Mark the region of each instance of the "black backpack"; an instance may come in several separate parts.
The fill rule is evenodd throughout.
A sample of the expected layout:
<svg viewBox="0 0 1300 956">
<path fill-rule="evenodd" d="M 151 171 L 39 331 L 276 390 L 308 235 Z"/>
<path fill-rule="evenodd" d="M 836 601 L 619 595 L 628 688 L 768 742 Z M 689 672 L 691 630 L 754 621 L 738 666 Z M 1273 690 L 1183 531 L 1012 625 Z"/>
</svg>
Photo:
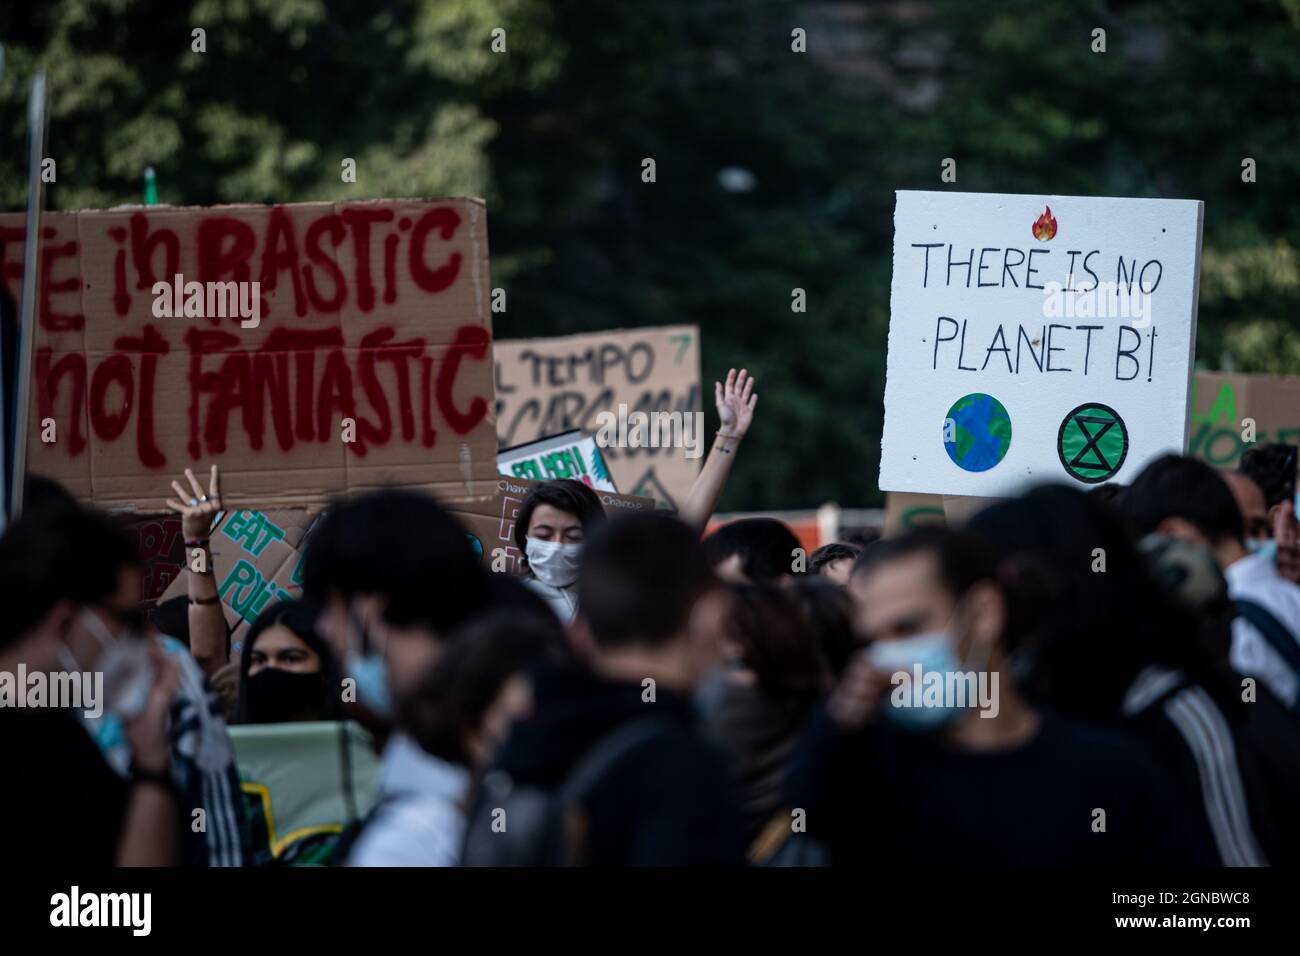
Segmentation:
<svg viewBox="0 0 1300 956">
<path fill-rule="evenodd" d="M 677 725 L 664 715 L 633 718 L 604 735 L 588 750 L 558 787 L 550 790 L 532 785 L 517 785 L 506 772 L 497 769 L 487 773 L 468 817 L 461 866 L 522 866 L 545 867 L 586 865 L 588 845 L 586 799 L 599 781 L 622 760 L 645 743 L 672 730 Z"/>
</svg>

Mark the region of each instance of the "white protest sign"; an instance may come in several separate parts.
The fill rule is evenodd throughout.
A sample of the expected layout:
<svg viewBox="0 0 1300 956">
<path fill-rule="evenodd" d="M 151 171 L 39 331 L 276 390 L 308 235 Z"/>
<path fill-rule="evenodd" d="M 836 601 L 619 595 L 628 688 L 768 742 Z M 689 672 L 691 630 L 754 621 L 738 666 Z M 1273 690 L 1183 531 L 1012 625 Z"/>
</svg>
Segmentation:
<svg viewBox="0 0 1300 956">
<path fill-rule="evenodd" d="M 1153 457 L 1186 449 L 1189 386 L 1194 349 L 1203 204 L 1197 201 L 898 191 L 880 483 L 882 491 L 1005 497 L 1039 481 L 1062 481 L 1084 487 L 1106 481 L 1129 482 Z"/>
<path fill-rule="evenodd" d="M 600 448 L 592 437 L 582 435 L 580 430 L 575 429 L 564 433 L 499 451 L 497 460 L 499 473 L 504 476 L 540 481 L 562 479 L 577 480 L 598 491 L 618 492 Z"/>
</svg>

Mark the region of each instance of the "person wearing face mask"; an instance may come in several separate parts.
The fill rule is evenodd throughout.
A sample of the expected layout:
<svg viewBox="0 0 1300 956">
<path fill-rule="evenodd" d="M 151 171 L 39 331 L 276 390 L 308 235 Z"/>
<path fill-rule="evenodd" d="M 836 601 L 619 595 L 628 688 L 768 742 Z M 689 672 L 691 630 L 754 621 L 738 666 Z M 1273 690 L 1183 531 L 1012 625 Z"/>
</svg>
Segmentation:
<svg viewBox="0 0 1300 956">
<path fill-rule="evenodd" d="M 1143 752 L 1123 736 L 1066 718 L 1025 698 L 1015 678 L 1033 647 L 1039 613 L 1049 593 L 1032 565 L 999 564 L 988 547 L 969 534 L 928 527 L 872 545 L 857 561 L 849 587 L 857 606 L 855 627 L 868 646 L 857 654 L 798 749 L 789 771 L 788 800 L 805 811 L 809 833 L 829 846 L 834 866 L 890 859 L 954 859 L 979 865 L 1029 866 L 1130 863 L 1209 863 L 1212 857 L 1189 824 L 1188 810 Z"/>
<path fill-rule="evenodd" d="M 315 631 L 319 610 L 313 602 L 303 599 L 280 602 L 266 609 L 253 624 L 245 638 L 240 663 L 241 668 L 238 713 L 238 724 L 334 720 L 341 716 L 342 679 L 333 663 L 333 655 L 328 645 Z"/>
<path fill-rule="evenodd" d="M 57 546 L 62 596 L 78 609 L 73 625 L 67 629 L 57 655 L 61 670 L 103 675 L 103 705 L 99 713 L 76 712 L 76 718 L 112 772 L 125 781 L 149 780 L 174 790 L 179 811 L 178 860 L 184 866 L 243 866 L 248 860 L 248 832 L 239 793 L 238 777 L 221 704 L 197 664 L 180 642 L 151 634 L 139 605 L 142 567 L 131 535 L 110 516 L 81 506 L 56 484 L 45 479 L 28 479 L 24 519 Z M 145 771 L 131 727 L 145 711 L 163 673 L 175 670 L 167 730 L 168 758 L 166 773 Z M 190 825 L 200 809 L 206 824 L 201 829 Z"/>
<path fill-rule="evenodd" d="M 526 559 L 525 582 L 537 592 L 566 626 L 573 621 L 577 613 L 577 580 L 584 540 L 604 521 L 605 513 L 594 491 L 580 482 L 564 479 L 540 483 L 526 498 L 517 516 L 514 533 L 515 543 Z M 730 369 L 725 382 L 715 382 L 715 401 L 720 425 L 703 466 L 679 508 L 678 519 L 702 532 L 706 527 L 733 467 L 740 444 L 752 424 L 759 396 L 754 392 L 755 380 L 746 369 Z M 783 561 L 789 565 L 789 554 Z"/>
<path fill-rule="evenodd" d="M 515 542 L 526 558 L 525 584 L 544 600 L 562 623 L 567 624 L 573 620 L 577 607 L 577 581 L 583 542 L 605 519 L 604 510 L 595 492 L 585 484 L 574 480 L 563 479 L 541 483 L 531 491 L 520 508 L 515 525 Z"/>
</svg>

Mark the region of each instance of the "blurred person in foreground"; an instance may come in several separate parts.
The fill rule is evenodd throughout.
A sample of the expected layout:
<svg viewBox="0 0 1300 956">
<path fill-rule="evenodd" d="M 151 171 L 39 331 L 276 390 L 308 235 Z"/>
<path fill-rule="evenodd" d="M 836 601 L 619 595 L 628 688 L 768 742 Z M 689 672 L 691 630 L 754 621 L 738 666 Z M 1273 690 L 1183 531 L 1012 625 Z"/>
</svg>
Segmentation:
<svg viewBox="0 0 1300 956">
<path fill-rule="evenodd" d="M 728 756 L 740 795 L 747 842 L 751 844 L 783 805 L 784 773 L 791 753 L 822 695 L 830 688 L 830 672 L 799 598 L 792 590 L 771 585 L 745 585 L 733 587 L 723 644 L 726 663 L 707 680 L 705 726 Z M 788 826 L 789 813 L 781 812 L 781 825 Z"/>
<path fill-rule="evenodd" d="M 455 866 L 459 860 L 464 836 L 465 816 L 474 780 L 487 767 L 514 722 L 532 711 L 531 671 L 542 664 L 563 659 L 564 634 L 553 614 L 521 614 L 518 608 L 502 608 L 473 619 L 453 635 L 444 654 L 411 691 L 398 711 L 402 745 L 417 748 L 406 760 L 388 764 L 381 786 L 384 796 L 360 829 L 347 861 L 350 866 Z"/>
<path fill-rule="evenodd" d="M 1251 512 L 1261 511 L 1263 502 L 1260 490 L 1242 474 L 1226 479 L 1207 464 L 1191 458 L 1167 455 L 1149 464 L 1134 481 L 1125 500 L 1125 511 L 1138 536 L 1156 532 L 1193 541 L 1211 550 L 1227 579 L 1229 595 L 1237 605 L 1230 659 L 1235 670 L 1265 682 L 1273 693 L 1290 708 L 1300 711 L 1300 587 L 1280 576 L 1270 552 L 1252 550 L 1246 546 L 1244 518 L 1228 481 L 1232 481 Z"/>
<path fill-rule="evenodd" d="M 859 865 L 907 856 L 919 859 L 956 859 L 982 865 L 1034 866 L 1096 864 L 1206 863 L 1212 858 L 1179 822 L 1183 809 L 1169 784 L 1138 749 L 1118 734 L 1069 719 L 1025 699 L 1013 676 L 1017 661 L 1035 641 L 1037 621 L 1050 592 L 1029 566 L 997 562 L 988 546 L 971 535 L 942 528 L 925 528 L 877 544 L 860 558 L 851 579 L 860 635 L 871 643 L 853 661 L 799 748 L 790 771 L 790 805 L 805 810 L 808 832 L 828 845 L 834 865 Z"/>
<path fill-rule="evenodd" d="M 1082 491 L 1061 485 L 1046 485 L 988 507 L 971 518 L 966 529 L 992 546 L 1002 562 L 1035 562 L 1048 574 L 1057 594 L 1046 610 L 1034 644 L 1017 662 L 1017 681 L 1028 700 L 1072 718 L 1112 727 L 1143 747 L 1153 764 L 1171 777 L 1179 800 L 1192 804 L 1193 814 L 1185 839 L 1212 847 L 1223 866 L 1267 865 L 1275 856 L 1274 810 L 1243 733 L 1241 705 L 1233 681 L 1198 638 L 1201 625 L 1170 597 L 1139 554 L 1120 515 Z M 1145 497 L 1140 475 L 1121 498 L 1126 512 Z"/>
<path fill-rule="evenodd" d="M 217 866 L 244 866 L 248 856 L 248 838 L 233 755 L 219 701 L 182 644 L 150 635 L 137 603 L 142 567 L 130 535 L 107 515 L 81 507 L 55 483 L 29 478 L 24 518 L 4 538 L 20 554 L 13 560 L 32 562 L 30 588 L 37 604 L 35 620 L 52 613 L 57 617 L 56 669 L 67 674 L 103 675 L 104 702 L 100 713 L 72 712 L 84 743 L 65 740 L 55 763 L 79 766 L 86 780 L 75 787 L 93 787 L 102 821 L 110 826 L 130 812 L 146 788 L 154 795 L 153 803 L 169 822 L 168 832 L 148 862 Z M 122 862 L 141 861 L 139 847 Z M 41 669 L 51 669 L 48 660 L 32 662 Z M 65 806 L 64 798 L 52 800 L 52 806 Z M 39 553 L 47 554 L 47 565 L 36 559 Z M 169 814 L 161 796 L 174 808 Z"/>
<path fill-rule="evenodd" d="M 537 672 L 532 685 L 533 714 L 515 726 L 485 777 L 470 818 L 464 862 L 470 865 L 643 865 L 740 864 L 744 858 L 743 834 L 724 756 L 701 737 L 693 697 L 702 681 L 720 662 L 719 637 L 730 600 L 713 577 L 694 528 L 666 515 L 644 511 L 611 519 L 585 544 L 578 588 L 581 615 L 570 635 L 585 662 Z M 496 828 L 501 812 L 511 821 L 505 831 Z"/>
<path fill-rule="evenodd" d="M 1244 738 L 1250 748 L 1274 807 L 1279 849 L 1275 863 L 1286 865 L 1300 859 L 1300 817 L 1284 809 L 1300 805 L 1300 722 L 1264 684 L 1236 675 L 1243 690 Z M 1153 533 L 1140 542 L 1141 551 L 1172 595 L 1200 624 L 1197 633 L 1187 635 L 1201 642 L 1225 671 L 1232 671 L 1229 659 L 1235 608 L 1228 594 L 1227 584 L 1210 550 L 1192 541 Z"/>
</svg>

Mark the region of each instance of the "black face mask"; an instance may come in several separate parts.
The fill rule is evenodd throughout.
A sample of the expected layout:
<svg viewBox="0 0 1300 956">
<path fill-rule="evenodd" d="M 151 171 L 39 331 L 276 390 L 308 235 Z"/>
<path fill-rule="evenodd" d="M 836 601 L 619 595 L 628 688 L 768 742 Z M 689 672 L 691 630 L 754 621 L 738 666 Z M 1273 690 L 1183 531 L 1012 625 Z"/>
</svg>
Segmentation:
<svg viewBox="0 0 1300 956">
<path fill-rule="evenodd" d="M 318 719 L 325 695 L 325 679 L 323 673 L 299 673 L 273 667 L 267 667 L 247 679 L 247 712 L 250 723 L 278 723 L 305 717 L 310 720 Z"/>
</svg>

